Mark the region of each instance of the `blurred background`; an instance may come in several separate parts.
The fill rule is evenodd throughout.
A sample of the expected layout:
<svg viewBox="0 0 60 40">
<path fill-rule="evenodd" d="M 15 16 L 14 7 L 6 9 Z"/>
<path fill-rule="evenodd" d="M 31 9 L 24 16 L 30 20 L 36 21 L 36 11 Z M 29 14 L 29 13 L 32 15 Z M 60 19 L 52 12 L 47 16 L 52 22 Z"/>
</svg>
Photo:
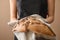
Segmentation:
<svg viewBox="0 0 60 40">
<path fill-rule="evenodd" d="M 9 5 L 9 0 L 0 0 L 0 40 L 13 40 L 14 39 L 13 34 L 10 27 L 7 25 L 7 23 L 9 20 L 10 9 L 8 8 L 10 8 Z M 56 39 L 59 40 L 60 40 L 60 0 L 55 0 L 55 19 L 53 23 L 52 22 L 52 27 L 51 27 L 56 34 Z"/>
</svg>

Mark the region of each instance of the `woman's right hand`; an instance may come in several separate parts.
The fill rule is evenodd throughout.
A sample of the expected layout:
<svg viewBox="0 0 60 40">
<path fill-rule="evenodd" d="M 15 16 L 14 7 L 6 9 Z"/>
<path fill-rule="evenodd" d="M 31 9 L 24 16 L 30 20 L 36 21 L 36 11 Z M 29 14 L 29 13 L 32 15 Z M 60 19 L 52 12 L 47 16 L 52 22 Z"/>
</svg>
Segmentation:
<svg viewBox="0 0 60 40">
<path fill-rule="evenodd" d="M 22 32 L 26 32 L 27 31 L 25 26 L 23 26 L 19 24 L 17 24 L 15 28 L 14 27 L 12 31 L 15 32 L 13 31 Z"/>
<path fill-rule="evenodd" d="M 8 23 L 9 26 L 14 27 L 18 22 L 18 20 L 16 19 L 14 20 L 10 20 Z"/>
<path fill-rule="evenodd" d="M 27 32 L 27 28 L 28 24 L 27 26 L 28 22 L 27 24 L 28 21 L 25 19 L 20 19 L 19 21 L 18 19 L 18 24 L 14 27 L 12 31 L 15 32 L 13 31 L 22 32 Z"/>
</svg>

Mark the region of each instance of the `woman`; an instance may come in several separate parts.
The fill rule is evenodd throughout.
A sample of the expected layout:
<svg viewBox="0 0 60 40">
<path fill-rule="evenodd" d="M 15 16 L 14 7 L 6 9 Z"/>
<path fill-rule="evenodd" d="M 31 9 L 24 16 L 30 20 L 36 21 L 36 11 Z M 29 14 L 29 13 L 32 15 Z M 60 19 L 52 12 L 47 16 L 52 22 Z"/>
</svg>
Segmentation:
<svg viewBox="0 0 60 40">
<path fill-rule="evenodd" d="M 11 21 L 17 20 L 17 14 L 18 12 L 19 19 L 20 19 L 27 16 L 31 15 L 35 13 L 36 15 L 36 13 L 40 15 L 47 20 L 48 23 L 52 23 L 54 19 L 54 12 L 55 8 L 54 10 L 55 6 L 55 0 L 10 0 L 10 21 Z M 14 40 L 17 40 L 16 36 Z"/>
</svg>

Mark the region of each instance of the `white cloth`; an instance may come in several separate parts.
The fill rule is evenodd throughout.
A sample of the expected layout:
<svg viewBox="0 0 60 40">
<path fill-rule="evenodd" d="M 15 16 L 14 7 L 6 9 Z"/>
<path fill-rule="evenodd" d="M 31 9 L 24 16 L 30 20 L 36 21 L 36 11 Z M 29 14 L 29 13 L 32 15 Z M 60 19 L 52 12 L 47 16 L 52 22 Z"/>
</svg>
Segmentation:
<svg viewBox="0 0 60 40">
<path fill-rule="evenodd" d="M 14 32 L 14 34 L 17 38 L 19 40 L 26 40 L 26 33 L 22 32 Z"/>
<path fill-rule="evenodd" d="M 30 32 L 24 33 L 26 32 L 14 32 L 14 34 L 17 38 L 19 40 L 35 40 L 35 34 L 34 33 L 29 31 Z"/>
</svg>

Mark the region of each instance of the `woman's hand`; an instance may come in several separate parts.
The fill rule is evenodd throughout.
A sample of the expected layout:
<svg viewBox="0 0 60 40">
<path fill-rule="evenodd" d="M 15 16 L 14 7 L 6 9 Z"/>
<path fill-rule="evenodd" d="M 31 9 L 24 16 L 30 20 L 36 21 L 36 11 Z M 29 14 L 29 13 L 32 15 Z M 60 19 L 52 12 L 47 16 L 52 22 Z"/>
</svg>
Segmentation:
<svg viewBox="0 0 60 40">
<path fill-rule="evenodd" d="M 54 19 L 54 15 L 55 9 L 55 0 L 48 0 L 48 17 L 46 19 L 48 23 L 52 23 Z"/>
<path fill-rule="evenodd" d="M 17 9 L 16 0 L 9 0 L 10 2 L 10 22 L 9 20 L 8 25 L 13 27 L 17 22 Z"/>
<path fill-rule="evenodd" d="M 18 23 L 15 28 L 14 27 L 12 31 L 23 32 L 27 32 L 27 29 L 29 21 L 25 18 L 21 18 L 23 19 L 18 20 Z"/>
<path fill-rule="evenodd" d="M 14 27 L 18 22 L 18 20 L 12 20 L 8 22 L 8 25 L 12 27 Z"/>
<path fill-rule="evenodd" d="M 51 23 L 54 21 L 54 16 L 50 16 L 46 18 L 46 22 L 50 24 Z"/>
<path fill-rule="evenodd" d="M 23 26 L 19 24 L 17 24 L 15 28 L 14 27 L 12 31 L 15 32 L 13 31 L 22 32 L 26 32 L 27 31 L 25 26 Z"/>
</svg>

